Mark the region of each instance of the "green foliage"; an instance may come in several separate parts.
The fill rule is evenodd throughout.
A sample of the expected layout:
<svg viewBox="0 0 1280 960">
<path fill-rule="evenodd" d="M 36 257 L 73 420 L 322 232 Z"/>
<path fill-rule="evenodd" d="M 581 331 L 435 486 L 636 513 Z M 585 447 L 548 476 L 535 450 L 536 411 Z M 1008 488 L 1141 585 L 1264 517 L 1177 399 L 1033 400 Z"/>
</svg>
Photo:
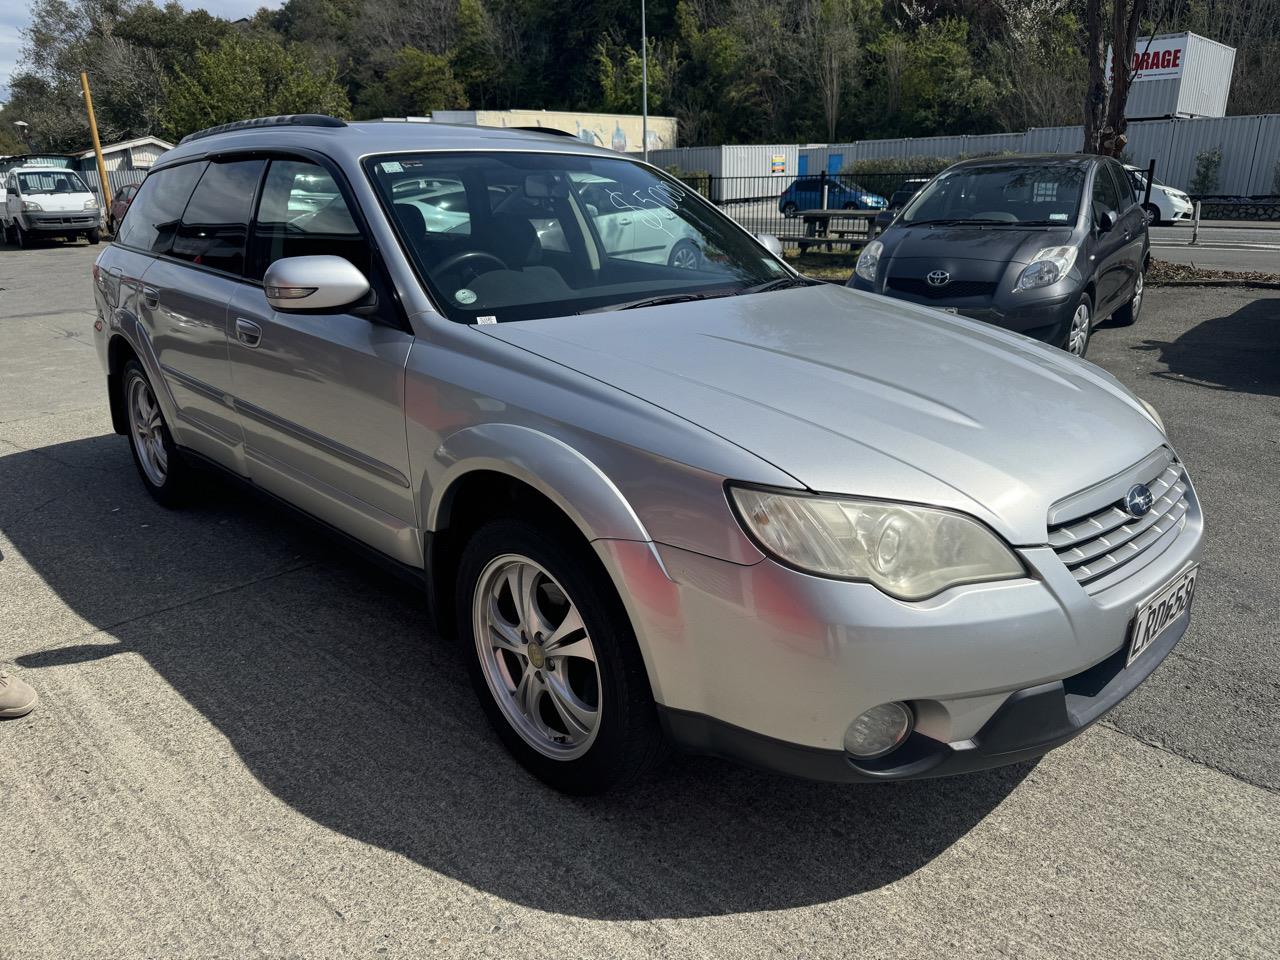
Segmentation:
<svg viewBox="0 0 1280 960">
<path fill-rule="evenodd" d="M 448 60 L 444 57 L 405 46 L 398 54 L 396 64 L 388 73 L 386 86 L 394 102 L 403 108 L 394 112 L 405 115 L 428 115 L 433 110 L 460 108 L 466 106 L 466 97 L 464 89 L 454 76 Z"/>
<path fill-rule="evenodd" d="M 1219 189 L 1219 175 L 1223 157 L 1221 147 L 1215 147 L 1197 154 L 1195 161 L 1195 171 L 1190 184 L 1190 194 L 1195 195 L 1212 195 Z"/>
<path fill-rule="evenodd" d="M 164 117 L 164 131 L 174 139 L 198 129 L 248 117 L 309 112 L 348 116 L 350 104 L 331 63 L 316 64 L 301 48 L 287 48 L 274 38 L 230 35 L 212 50 L 198 52 L 190 69 L 178 68 L 176 77 L 168 86 Z"/>
</svg>

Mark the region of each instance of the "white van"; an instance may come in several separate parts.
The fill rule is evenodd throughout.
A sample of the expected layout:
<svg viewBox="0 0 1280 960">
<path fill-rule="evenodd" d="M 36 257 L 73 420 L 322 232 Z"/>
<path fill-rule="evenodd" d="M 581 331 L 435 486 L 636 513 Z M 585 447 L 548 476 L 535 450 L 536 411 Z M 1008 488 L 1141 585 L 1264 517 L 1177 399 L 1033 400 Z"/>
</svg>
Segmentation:
<svg viewBox="0 0 1280 960">
<path fill-rule="evenodd" d="M 5 240 L 24 248 L 36 237 L 62 236 L 69 239 L 84 235 L 90 244 L 98 244 L 101 237 L 101 208 L 95 195 L 74 170 L 49 167 L 17 167 L 4 174 L 4 204 L 0 218 Z"/>
</svg>

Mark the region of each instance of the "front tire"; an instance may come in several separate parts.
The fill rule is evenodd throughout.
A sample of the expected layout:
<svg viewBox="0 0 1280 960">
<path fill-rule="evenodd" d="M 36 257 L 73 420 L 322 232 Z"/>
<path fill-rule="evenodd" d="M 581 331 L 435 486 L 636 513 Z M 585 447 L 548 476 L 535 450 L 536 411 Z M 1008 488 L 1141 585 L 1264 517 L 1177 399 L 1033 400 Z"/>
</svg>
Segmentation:
<svg viewBox="0 0 1280 960">
<path fill-rule="evenodd" d="M 30 235 L 16 220 L 13 227 L 13 236 L 15 245 L 21 249 L 28 249 L 31 245 Z"/>
<path fill-rule="evenodd" d="M 462 553 L 457 586 L 457 624 L 465 643 L 473 685 L 489 720 L 504 745 L 529 772 L 556 789 L 573 794 L 596 794 L 635 779 L 656 765 L 666 751 L 647 677 L 630 621 L 614 587 L 585 542 L 555 529 L 507 518 L 491 521 L 474 534 Z"/>
<path fill-rule="evenodd" d="M 1144 210 L 1149 218 L 1149 222 L 1151 226 L 1158 226 L 1167 225 L 1166 221 L 1162 220 L 1160 210 L 1156 204 L 1149 203 L 1144 206 Z"/>
<path fill-rule="evenodd" d="M 87 240 L 90 245 L 98 245 L 101 240 L 101 230 L 96 228 L 89 231 L 85 234 Z"/>
<path fill-rule="evenodd" d="M 1084 357 L 1087 350 L 1092 328 L 1092 301 L 1087 293 L 1082 294 L 1072 314 L 1060 346 L 1069 353 L 1079 357 Z"/>
<path fill-rule="evenodd" d="M 789 218 L 795 216 L 798 210 L 797 206 L 794 202 L 788 201 L 782 205 L 781 211 L 784 216 Z"/>
<path fill-rule="evenodd" d="M 1135 281 L 1134 293 L 1129 302 L 1117 310 L 1114 315 L 1116 326 L 1130 326 L 1138 320 L 1144 297 L 1144 271 L 1140 270 Z"/>
<path fill-rule="evenodd" d="M 146 372 L 137 360 L 130 360 L 125 366 L 121 378 L 122 399 L 128 424 L 131 454 L 145 487 L 155 500 L 166 507 L 175 507 L 185 502 L 192 486 L 191 468 L 176 447 Z"/>
</svg>

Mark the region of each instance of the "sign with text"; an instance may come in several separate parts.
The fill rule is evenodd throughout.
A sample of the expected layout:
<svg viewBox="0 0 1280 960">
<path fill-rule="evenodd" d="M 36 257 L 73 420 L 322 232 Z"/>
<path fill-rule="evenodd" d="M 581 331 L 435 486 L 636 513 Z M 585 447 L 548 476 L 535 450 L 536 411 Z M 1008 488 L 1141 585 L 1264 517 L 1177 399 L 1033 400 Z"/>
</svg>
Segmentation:
<svg viewBox="0 0 1280 960">
<path fill-rule="evenodd" d="M 1176 78 L 1181 76 L 1186 54 L 1187 34 L 1153 38 L 1139 38 L 1136 42 L 1130 65 L 1133 82 Z M 1107 83 L 1111 82 L 1111 50 L 1109 47 L 1107 58 Z"/>
</svg>

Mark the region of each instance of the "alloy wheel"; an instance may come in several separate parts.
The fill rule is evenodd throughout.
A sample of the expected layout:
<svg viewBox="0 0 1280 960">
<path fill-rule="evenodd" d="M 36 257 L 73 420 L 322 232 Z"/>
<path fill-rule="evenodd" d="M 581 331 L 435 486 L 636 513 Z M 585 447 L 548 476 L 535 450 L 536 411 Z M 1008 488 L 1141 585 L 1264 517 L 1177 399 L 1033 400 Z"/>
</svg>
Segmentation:
<svg viewBox="0 0 1280 960">
<path fill-rule="evenodd" d="M 150 385 L 140 376 L 135 375 L 129 382 L 127 397 L 131 436 L 139 461 L 148 480 L 156 487 L 163 487 L 168 477 L 168 454 L 163 437 L 163 418 Z"/>
<path fill-rule="evenodd" d="M 1130 315 L 1135 320 L 1137 319 L 1142 303 L 1144 288 L 1144 273 L 1140 271 L 1137 276 L 1135 283 L 1134 291 L 1130 306 Z"/>
<path fill-rule="evenodd" d="M 1085 353 L 1090 331 L 1090 313 L 1088 304 L 1082 302 L 1076 309 L 1073 315 L 1067 341 L 1067 349 L 1071 354 L 1082 357 Z"/>
<path fill-rule="evenodd" d="M 687 269 L 691 270 L 696 269 L 698 257 L 696 249 L 691 246 L 680 246 L 671 254 L 671 266 L 681 269 Z"/>
<path fill-rule="evenodd" d="M 483 675 L 496 702 L 507 721 L 526 743 L 543 755 L 559 760 L 571 760 L 588 752 L 600 728 L 602 686 L 596 651 L 576 604 L 543 566 L 519 554 L 506 554 L 489 561 L 478 579 L 472 602 L 473 632 Z"/>
</svg>

